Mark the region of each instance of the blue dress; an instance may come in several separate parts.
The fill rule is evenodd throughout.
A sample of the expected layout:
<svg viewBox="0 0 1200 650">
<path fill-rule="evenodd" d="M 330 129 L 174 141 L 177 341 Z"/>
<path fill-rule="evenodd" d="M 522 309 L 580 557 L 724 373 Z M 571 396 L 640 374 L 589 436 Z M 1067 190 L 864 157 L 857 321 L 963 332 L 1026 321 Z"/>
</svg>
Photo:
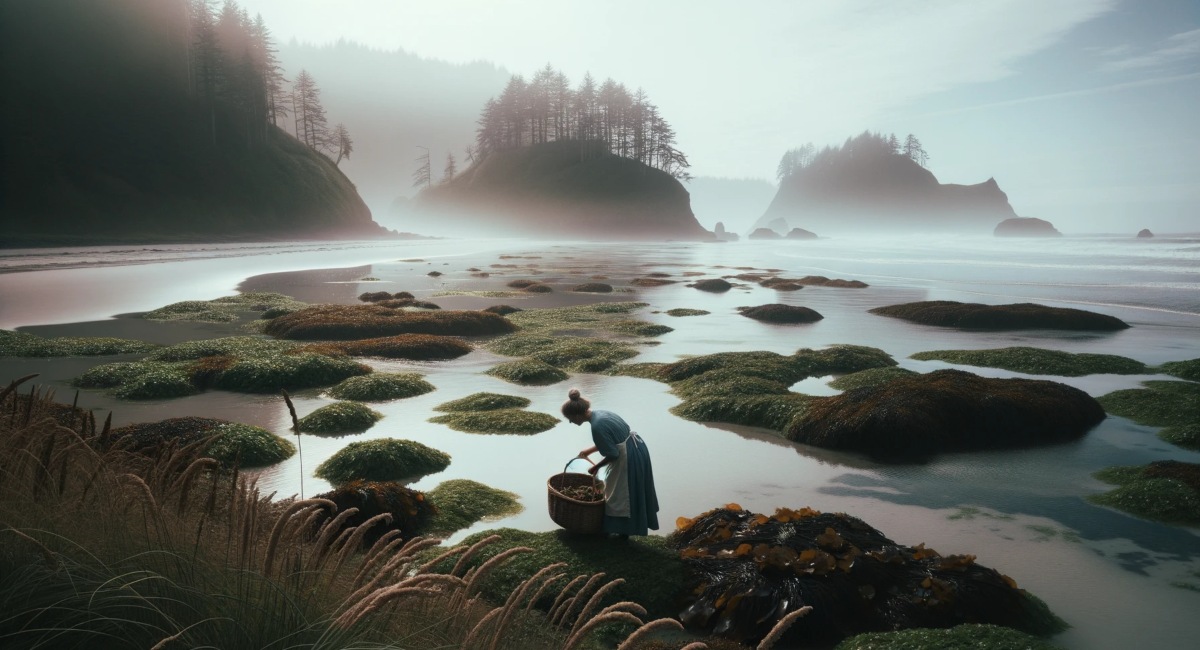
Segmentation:
<svg viewBox="0 0 1200 650">
<path fill-rule="evenodd" d="M 657 514 L 659 508 L 653 480 L 651 460 L 646 444 L 621 417 L 610 411 L 592 410 L 590 422 L 593 441 L 598 450 L 609 462 L 605 478 L 606 506 L 604 529 L 608 534 L 647 535 L 649 530 L 658 530 Z"/>
</svg>

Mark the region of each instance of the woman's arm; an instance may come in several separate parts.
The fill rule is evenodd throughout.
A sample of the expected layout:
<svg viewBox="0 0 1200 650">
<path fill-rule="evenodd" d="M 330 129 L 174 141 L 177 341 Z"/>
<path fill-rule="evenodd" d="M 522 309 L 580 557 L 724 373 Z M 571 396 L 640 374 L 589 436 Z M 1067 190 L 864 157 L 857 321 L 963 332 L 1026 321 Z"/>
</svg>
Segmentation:
<svg viewBox="0 0 1200 650">
<path fill-rule="evenodd" d="M 577 456 L 577 458 L 584 459 L 586 460 L 590 454 L 595 453 L 599 450 L 596 446 L 592 446 L 580 452 Z"/>
</svg>

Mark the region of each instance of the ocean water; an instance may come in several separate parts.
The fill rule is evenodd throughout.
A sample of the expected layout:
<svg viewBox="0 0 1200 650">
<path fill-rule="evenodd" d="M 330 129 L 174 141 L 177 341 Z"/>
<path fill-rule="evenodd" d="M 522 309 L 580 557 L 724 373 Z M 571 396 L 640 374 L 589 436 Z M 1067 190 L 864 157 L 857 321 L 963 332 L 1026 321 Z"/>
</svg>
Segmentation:
<svg viewBox="0 0 1200 650">
<path fill-rule="evenodd" d="M 635 317 L 674 327 L 632 361 L 672 361 L 688 355 L 737 350 L 767 350 L 786 353 L 844 342 L 880 347 L 908 369 L 925 372 L 951 365 L 907 358 L 920 350 L 1025 346 L 1128 356 L 1151 365 L 1200 357 L 1200 237 L 1069 237 L 1047 240 L 906 236 L 886 238 L 705 244 L 484 241 L 367 242 L 122 249 L 1 252 L 0 326 L 51 335 L 123 330 L 158 333 L 183 325 L 147 325 L 113 316 L 187 299 L 210 299 L 242 290 L 277 290 L 310 301 L 355 303 L 361 291 L 408 291 L 453 310 L 506 303 L 525 308 L 610 300 L 649 302 Z M 524 512 L 458 532 L 449 542 L 492 526 L 552 530 L 544 504 L 546 479 L 591 442 L 587 428 L 564 423 L 534 437 L 464 434 L 427 421 L 436 405 L 479 391 L 524 395 L 533 410 L 556 415 L 569 387 L 578 386 L 598 407 L 617 411 L 643 435 L 653 455 L 664 535 L 676 521 L 733 501 L 755 511 L 804 506 L 856 515 L 902 544 L 925 543 L 943 553 L 971 553 L 1039 596 L 1074 627 L 1053 640 L 1067 648 L 1192 647 L 1200 627 L 1200 531 L 1149 522 L 1088 503 L 1085 497 L 1109 489 L 1090 475 L 1100 468 L 1169 459 L 1200 462 L 1200 455 L 1157 440 L 1156 429 L 1111 416 L 1080 441 L 1038 449 L 941 455 L 924 464 L 881 465 L 863 457 L 797 445 L 759 428 L 687 422 L 668 412 L 678 401 L 661 382 L 583 374 L 547 387 L 516 387 L 482 373 L 504 359 L 481 349 L 450 363 L 370 361 L 380 371 L 421 371 L 438 390 L 423 396 L 373 406 L 386 416 L 366 433 L 334 438 L 303 435 L 304 467 L 296 457 L 260 472 L 260 486 L 283 495 L 329 489 L 310 473 L 315 466 L 350 441 L 382 437 L 410 438 L 452 454 L 451 467 L 412 484 L 429 490 L 445 479 L 468 478 L 521 495 Z M 1086 309 L 1124 319 L 1132 328 L 1109 333 L 1035 331 L 972 333 L 916 325 L 867 313 L 871 307 L 921 300 L 953 300 L 994 304 L 1029 302 Z M 131 404 L 89 390 L 79 398 L 82 405 L 114 411 L 115 424 L 191 414 L 240 420 L 289 435 L 286 409 L 275 397 L 213 392 L 185 399 Z M 821 275 L 867 282 L 866 289 L 811 288 L 780 293 L 745 281 L 723 295 L 687 288 L 685 280 L 767 270 L 786 276 Z M 13 377 L 32 371 L 64 392 L 70 379 L 97 360 L 0 360 L 0 368 Z M 810 307 L 825 317 L 810 325 L 770 325 L 739 316 L 736 307 L 779 302 Z M 1166 375 L 1050 377 L 1098 396 Z M 555 293 L 492 298 L 446 292 L 500 290 L 518 276 L 554 285 Z M 300 416 L 333 401 L 319 390 L 295 396 Z M 681 282 L 661 287 L 633 288 L 628 282 L 656 271 Z M 619 291 L 599 296 L 568 291 L 586 280 L 608 282 Z M 836 394 L 824 377 L 794 385 L 798 393 Z M 664 312 L 675 307 L 706 309 L 707 316 L 674 318 Z M 1002 370 L 966 368 L 978 374 L 997 377 L 1023 376 Z M 46 266 L 73 255 L 87 266 Z"/>
</svg>

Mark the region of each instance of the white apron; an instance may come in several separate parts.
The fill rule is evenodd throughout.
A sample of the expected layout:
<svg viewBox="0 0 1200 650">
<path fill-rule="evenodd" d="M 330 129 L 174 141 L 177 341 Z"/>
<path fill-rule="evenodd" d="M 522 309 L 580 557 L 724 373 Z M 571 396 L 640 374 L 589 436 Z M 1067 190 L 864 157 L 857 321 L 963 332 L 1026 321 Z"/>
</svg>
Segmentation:
<svg viewBox="0 0 1200 650">
<path fill-rule="evenodd" d="M 637 445 L 639 441 L 636 432 L 631 432 L 627 438 L 617 445 L 618 457 L 608 465 L 604 481 L 605 500 L 605 515 L 612 517 L 631 517 L 628 472 L 628 445 Z"/>
</svg>

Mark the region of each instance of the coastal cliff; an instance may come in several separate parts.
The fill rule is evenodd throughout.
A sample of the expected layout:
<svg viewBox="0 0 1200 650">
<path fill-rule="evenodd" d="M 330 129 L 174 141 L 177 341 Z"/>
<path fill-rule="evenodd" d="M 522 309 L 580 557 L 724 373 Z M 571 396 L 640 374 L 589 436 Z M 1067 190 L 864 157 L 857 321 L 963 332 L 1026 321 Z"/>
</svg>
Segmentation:
<svg viewBox="0 0 1200 650">
<path fill-rule="evenodd" d="M 632 159 L 610 153 L 604 142 L 560 140 L 493 152 L 458 176 L 420 192 L 403 228 L 428 234 L 451 228 L 456 233 L 476 235 L 519 234 L 552 238 L 712 240 L 715 236 L 700 225 L 691 210 L 689 194 L 680 182 L 668 173 Z"/>
<path fill-rule="evenodd" d="M 205 17 L 170 11 L 168 6 L 132 0 L 82 4 L 63 0 L 5 3 L 2 16 L 6 37 L 2 43 L 5 96 L 3 101 L 4 199 L 0 207 L 4 246 L 385 236 L 352 184 L 330 159 L 278 128 L 265 111 L 262 86 L 247 81 L 235 86 L 231 67 L 218 77 L 216 64 L 200 59 L 198 46 L 185 36 Z M 202 63 L 211 69 L 211 83 L 197 70 Z"/>
</svg>

